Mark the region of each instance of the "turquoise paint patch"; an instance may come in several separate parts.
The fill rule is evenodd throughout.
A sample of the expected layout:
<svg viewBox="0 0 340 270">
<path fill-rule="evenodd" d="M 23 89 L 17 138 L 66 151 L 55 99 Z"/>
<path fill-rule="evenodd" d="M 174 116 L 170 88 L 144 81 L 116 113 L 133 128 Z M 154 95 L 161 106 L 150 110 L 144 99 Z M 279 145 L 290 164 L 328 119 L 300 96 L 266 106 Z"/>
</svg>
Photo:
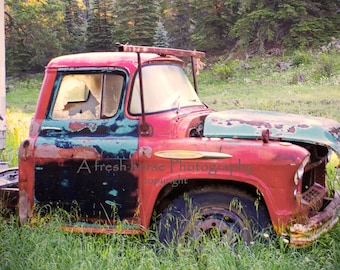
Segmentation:
<svg viewBox="0 0 340 270">
<path fill-rule="evenodd" d="M 230 111 L 216 112 L 207 116 L 204 126 L 204 136 L 209 137 L 259 139 L 262 135 L 262 131 L 268 129 L 270 132 L 270 139 L 278 139 L 286 141 L 293 141 L 324 145 L 331 148 L 340 154 L 340 124 L 334 120 L 323 118 L 299 115 L 265 111 L 245 110 L 232 110 Z"/>
</svg>

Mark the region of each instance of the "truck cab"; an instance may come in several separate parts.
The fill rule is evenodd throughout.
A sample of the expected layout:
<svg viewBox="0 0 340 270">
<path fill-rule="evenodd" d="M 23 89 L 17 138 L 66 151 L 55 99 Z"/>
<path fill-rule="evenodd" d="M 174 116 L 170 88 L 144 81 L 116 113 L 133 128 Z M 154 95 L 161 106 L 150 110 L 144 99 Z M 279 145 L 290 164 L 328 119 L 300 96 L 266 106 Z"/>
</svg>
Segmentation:
<svg viewBox="0 0 340 270">
<path fill-rule="evenodd" d="M 29 137 L 21 143 L 19 154 L 19 214 L 21 223 L 28 222 L 37 212 L 47 214 L 47 209 L 61 209 L 69 213 L 71 222 L 64 224 L 63 229 L 77 232 L 142 234 L 154 226 L 161 241 L 167 243 L 180 241 L 189 237 L 201 241 L 203 234 L 211 234 L 214 230 L 231 241 L 239 234 L 246 241 L 250 241 L 258 231 L 272 227 L 277 234 L 286 235 L 292 246 L 302 246 L 310 243 L 334 226 L 338 220 L 339 192 L 327 190 L 325 168 L 331 153 L 340 153 L 340 124 L 332 120 L 269 112 L 246 110 L 215 112 L 200 101 L 197 92 L 196 71 L 204 52 L 126 45 L 119 45 L 117 52 L 102 52 L 68 55 L 55 58 L 47 65 L 35 114 L 32 120 Z M 185 73 L 183 57 L 191 59 L 194 87 Z"/>
</svg>

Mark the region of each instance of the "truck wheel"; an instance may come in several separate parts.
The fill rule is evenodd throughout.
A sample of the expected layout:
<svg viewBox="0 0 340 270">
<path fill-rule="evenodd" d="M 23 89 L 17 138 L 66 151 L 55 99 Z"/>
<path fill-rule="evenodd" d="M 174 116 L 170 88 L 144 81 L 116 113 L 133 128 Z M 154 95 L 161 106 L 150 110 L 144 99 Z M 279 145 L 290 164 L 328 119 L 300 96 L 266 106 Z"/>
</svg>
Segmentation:
<svg viewBox="0 0 340 270">
<path fill-rule="evenodd" d="M 201 245 L 207 239 L 219 237 L 221 241 L 227 241 L 230 246 L 234 245 L 240 241 L 250 242 L 255 234 L 264 228 L 270 225 L 270 219 L 266 208 L 262 205 L 256 206 L 256 199 L 246 193 L 236 189 L 217 187 L 204 187 L 200 189 L 191 191 L 176 199 L 166 208 L 160 216 L 156 224 L 157 232 L 159 240 L 168 245 L 176 245 L 182 242 L 192 242 Z"/>
</svg>

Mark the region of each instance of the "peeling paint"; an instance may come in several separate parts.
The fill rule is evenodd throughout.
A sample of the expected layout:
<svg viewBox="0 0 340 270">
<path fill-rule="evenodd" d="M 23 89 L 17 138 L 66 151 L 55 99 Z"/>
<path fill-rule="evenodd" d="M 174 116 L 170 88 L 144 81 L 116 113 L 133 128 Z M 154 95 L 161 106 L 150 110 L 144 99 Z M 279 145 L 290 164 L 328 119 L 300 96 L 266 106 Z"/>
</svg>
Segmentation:
<svg viewBox="0 0 340 270">
<path fill-rule="evenodd" d="M 127 119 L 121 109 L 113 118 L 92 120 L 67 120 L 57 121 L 46 118 L 41 124 L 41 131 L 35 143 L 35 150 L 34 157 L 36 161 L 34 170 L 35 180 L 34 194 L 37 205 L 52 204 L 69 211 L 75 207 L 79 209 L 79 218 L 86 219 L 96 218 L 98 222 L 111 223 L 117 218 L 131 218 L 138 207 L 138 200 L 137 196 L 138 180 L 131 170 L 132 157 L 138 148 L 138 120 Z M 24 206 L 22 211 L 26 211 Z"/>
<path fill-rule="evenodd" d="M 106 220 L 105 212 L 113 220 L 115 215 L 121 218 L 129 218 L 136 209 L 138 200 L 136 191 L 138 182 L 135 176 L 129 171 L 131 167 L 131 161 L 127 160 L 122 161 L 114 160 L 100 160 L 94 161 L 88 160 L 78 161 L 65 160 L 63 165 L 52 162 L 35 166 L 35 196 L 37 204 L 42 205 L 47 203 L 58 206 L 70 211 L 72 207 L 75 207 L 74 202 L 78 202 L 75 206 L 79 208 L 79 218 L 94 218 Z M 112 206 L 118 207 L 114 210 Z"/>
<path fill-rule="evenodd" d="M 69 130 L 72 131 L 76 131 L 78 132 L 84 130 L 86 128 L 90 130 L 91 132 L 95 132 L 97 128 L 97 124 L 92 122 L 87 122 L 89 123 L 84 122 L 80 122 L 78 121 L 76 122 L 71 122 L 69 125 Z"/>
<path fill-rule="evenodd" d="M 208 137 L 232 137 L 243 138 L 260 139 L 263 129 L 269 129 L 270 133 L 270 139 L 275 140 L 280 140 L 296 142 L 303 142 L 324 145 L 330 147 L 340 155 L 340 124 L 333 120 L 315 117 L 290 114 L 271 112 L 248 110 L 232 110 L 230 111 L 218 112 L 212 113 L 207 116 L 204 126 L 204 135 Z"/>
</svg>

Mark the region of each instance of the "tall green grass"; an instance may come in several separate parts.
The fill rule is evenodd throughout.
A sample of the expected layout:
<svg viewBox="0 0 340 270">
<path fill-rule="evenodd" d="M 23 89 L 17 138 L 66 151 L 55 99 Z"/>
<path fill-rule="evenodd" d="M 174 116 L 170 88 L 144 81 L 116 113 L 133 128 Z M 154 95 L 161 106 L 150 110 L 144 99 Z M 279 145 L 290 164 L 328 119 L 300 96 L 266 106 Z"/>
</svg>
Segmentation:
<svg viewBox="0 0 340 270">
<path fill-rule="evenodd" d="M 228 269 L 233 270 L 266 269 L 270 270 L 275 269 L 281 270 L 294 269 L 306 270 L 333 269 L 340 269 L 340 251 L 339 247 L 340 225 L 309 247 L 302 249 L 290 248 L 280 239 L 274 238 L 260 239 L 252 245 L 239 244 L 236 248 L 232 249 L 226 244 L 211 240 L 199 252 L 190 247 L 180 247 L 176 250 L 165 247 L 154 239 L 152 234 L 142 237 L 115 235 L 91 235 L 66 233 L 55 228 L 59 225 L 55 219 L 47 224 L 42 224 L 33 229 L 27 226 L 19 227 L 15 218 L 4 220 L 0 219 L 0 269 L 4 270 L 36 269 L 42 270 L 65 269 L 85 270 L 90 269 L 173 269 Z"/>
<path fill-rule="evenodd" d="M 43 78 L 43 74 L 37 74 L 33 75 L 27 75 L 26 77 L 8 78 L 6 81 L 6 85 L 8 89 L 6 96 L 7 104 L 7 108 L 12 112 L 20 112 L 31 115 L 33 114 L 35 110 L 36 104 Z"/>
</svg>

